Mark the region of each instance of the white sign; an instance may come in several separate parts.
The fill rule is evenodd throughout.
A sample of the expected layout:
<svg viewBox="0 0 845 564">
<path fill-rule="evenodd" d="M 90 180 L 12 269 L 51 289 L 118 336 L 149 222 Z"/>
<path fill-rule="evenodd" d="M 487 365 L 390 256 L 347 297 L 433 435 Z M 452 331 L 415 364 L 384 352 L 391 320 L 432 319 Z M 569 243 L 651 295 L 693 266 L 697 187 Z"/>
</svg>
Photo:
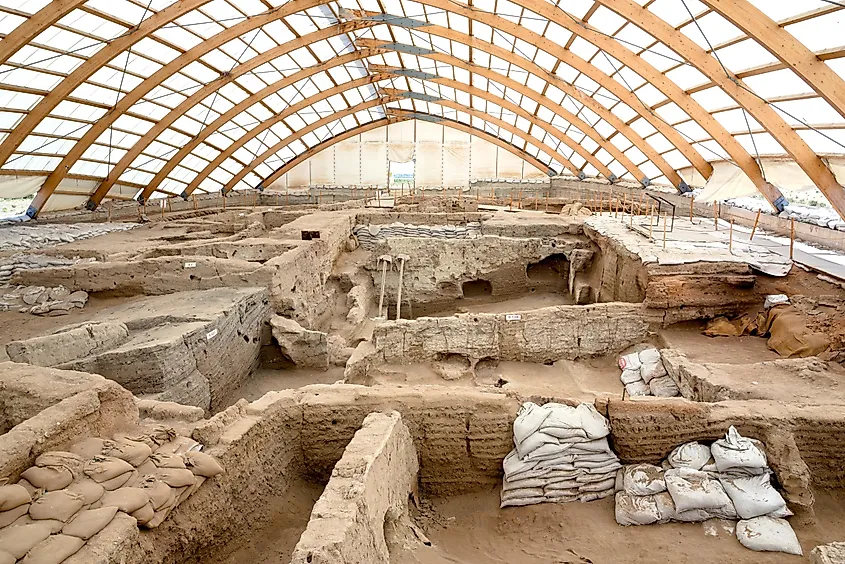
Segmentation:
<svg viewBox="0 0 845 564">
<path fill-rule="evenodd" d="M 196 268 L 197 264 L 196 262 L 187 262 L 184 264 L 184 268 Z"/>
<path fill-rule="evenodd" d="M 218 331 L 217 329 L 213 329 L 213 330 L 207 333 L 207 341 L 209 341 L 215 337 L 218 333 Z"/>
<path fill-rule="evenodd" d="M 506 320 L 509 321 L 517 321 L 521 320 L 521 315 L 519 314 L 506 314 Z"/>
</svg>

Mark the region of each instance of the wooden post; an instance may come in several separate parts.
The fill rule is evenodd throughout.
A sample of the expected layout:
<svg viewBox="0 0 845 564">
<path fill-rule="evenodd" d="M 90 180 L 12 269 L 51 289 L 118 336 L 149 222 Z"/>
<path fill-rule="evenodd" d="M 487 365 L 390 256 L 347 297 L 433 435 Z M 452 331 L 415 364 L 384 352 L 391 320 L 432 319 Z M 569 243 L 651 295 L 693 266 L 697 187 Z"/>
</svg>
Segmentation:
<svg viewBox="0 0 845 564">
<path fill-rule="evenodd" d="M 226 197 L 221 190 L 221 196 L 223 201 L 222 208 L 224 212 L 226 209 Z"/>
<path fill-rule="evenodd" d="M 790 218 L 790 260 L 794 260 L 794 251 L 795 229 L 795 222 L 794 218 Z"/>
<path fill-rule="evenodd" d="M 645 194 L 646 194 L 645 190 L 643 190 L 641 196 L 640 202 L 638 210 L 638 214 L 641 213 L 642 213 L 642 209 L 644 201 Z"/>
<path fill-rule="evenodd" d="M 749 241 L 753 240 L 753 237 L 756 231 L 759 221 L 761 214 L 761 210 L 758 210 L 749 239 Z"/>
<path fill-rule="evenodd" d="M 476 198 L 477 204 L 478 204 L 480 200 L 479 197 L 479 189 L 477 185 L 476 190 Z"/>
<path fill-rule="evenodd" d="M 380 191 L 377 186 L 376 189 L 377 203 L 379 208 L 381 207 L 380 202 Z"/>
<path fill-rule="evenodd" d="M 161 218 L 164 219 L 166 202 L 163 198 L 161 201 Z"/>
<path fill-rule="evenodd" d="M 108 204 L 107 213 L 107 220 L 110 224 L 111 220 L 111 217 L 113 200 L 109 200 Z"/>
<path fill-rule="evenodd" d="M 512 211 L 513 197 L 513 189 L 510 190 L 509 205 L 509 211 Z"/>
<path fill-rule="evenodd" d="M 257 192 L 253 192 L 253 198 L 252 207 L 254 210 L 256 206 L 257 196 Z"/>
<path fill-rule="evenodd" d="M 692 224 L 693 219 L 694 207 L 694 195 L 692 195 L 690 201 L 690 206 L 689 215 L 690 221 Z"/>
<path fill-rule="evenodd" d="M 714 213 L 714 222 L 715 230 L 718 231 L 718 202 L 714 201 L 713 203 Z"/>
<path fill-rule="evenodd" d="M 667 249 L 666 248 L 667 232 L 667 213 L 663 213 L 663 250 Z"/>
<path fill-rule="evenodd" d="M 732 246 L 733 228 L 733 224 L 734 222 L 733 217 L 730 221 L 729 234 L 729 253 L 733 254 L 732 253 Z"/>
<path fill-rule="evenodd" d="M 549 208 L 549 192 L 547 189 L 545 196 L 545 211 L 548 212 Z"/>
<path fill-rule="evenodd" d="M 196 194 L 192 194 L 192 198 L 193 208 L 195 211 L 197 208 Z"/>
<path fill-rule="evenodd" d="M 289 203 L 289 195 L 288 188 L 286 185 L 285 198 L 285 206 L 287 207 Z"/>
</svg>

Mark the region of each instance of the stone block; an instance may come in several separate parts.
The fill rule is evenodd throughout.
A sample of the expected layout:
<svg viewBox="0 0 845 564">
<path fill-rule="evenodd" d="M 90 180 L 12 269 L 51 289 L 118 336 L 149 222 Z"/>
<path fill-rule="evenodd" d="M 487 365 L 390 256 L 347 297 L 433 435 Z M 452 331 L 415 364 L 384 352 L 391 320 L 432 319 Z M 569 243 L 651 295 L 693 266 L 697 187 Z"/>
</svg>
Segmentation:
<svg viewBox="0 0 845 564">
<path fill-rule="evenodd" d="M 281 349 L 282 353 L 298 366 L 311 367 L 323 369 L 327 369 L 329 365 L 329 344 L 326 333 L 305 329 L 294 320 L 278 316 L 273 316 L 270 321 L 273 334 Z"/>
<path fill-rule="evenodd" d="M 53 334 L 36 337 L 22 341 L 13 341 L 6 346 L 6 351 L 12 361 L 42 366 L 54 366 L 67 362 L 83 358 L 110 349 L 123 343 L 129 338 L 129 331 L 125 324 L 116 322 L 106 322 L 88 324 L 66 331 L 61 331 Z"/>
</svg>

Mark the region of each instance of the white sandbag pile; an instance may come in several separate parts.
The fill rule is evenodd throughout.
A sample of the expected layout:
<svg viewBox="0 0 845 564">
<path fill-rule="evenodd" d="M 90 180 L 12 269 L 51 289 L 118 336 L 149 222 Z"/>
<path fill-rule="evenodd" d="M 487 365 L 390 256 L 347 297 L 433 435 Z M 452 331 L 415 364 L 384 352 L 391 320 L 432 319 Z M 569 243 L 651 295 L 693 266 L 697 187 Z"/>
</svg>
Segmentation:
<svg viewBox="0 0 845 564">
<path fill-rule="evenodd" d="M 668 374 L 663 364 L 660 352 L 655 348 L 649 348 L 642 351 L 628 354 L 620 357 L 617 362 L 623 372 L 620 378 L 629 396 L 643 396 L 676 397 L 681 394 L 676 383 Z"/>
<path fill-rule="evenodd" d="M 17 561 L 58 564 L 79 551 L 86 542 L 106 527 L 120 510 L 135 518 L 139 526 L 154 528 L 161 524 L 171 511 L 194 492 L 207 479 L 224 471 L 213 457 L 199 451 L 201 445 L 164 427 L 153 427 L 149 432 L 128 436 L 122 433 L 109 440 L 90 438 L 73 445 L 68 452 L 50 451 L 39 456 L 32 467 L 24 471 L 16 484 L 0 485 L 0 563 Z"/>
<path fill-rule="evenodd" d="M 759 442 L 742 436 L 732 425 L 725 438 L 716 441 L 710 446 L 694 442 L 682 445 L 673 450 L 661 467 L 648 464 L 626 466 L 617 474 L 615 506 L 616 521 L 621 525 L 643 525 L 673 521 L 698 522 L 713 518 L 739 520 L 736 530 L 737 539 L 745 546 L 754 550 L 777 551 L 801 555 L 801 548 L 789 524 L 784 518 L 792 515 L 780 493 L 772 486 L 765 451 Z"/>
<path fill-rule="evenodd" d="M 500 507 L 527 505 L 546 502 L 592 501 L 613 495 L 616 472 L 622 467 L 608 443 L 609 424 L 592 404 L 584 403 L 574 407 L 556 403 L 548 403 L 542 406 L 527 401 L 521 408 L 513 425 L 515 448 L 503 459 L 504 477 Z"/>
</svg>

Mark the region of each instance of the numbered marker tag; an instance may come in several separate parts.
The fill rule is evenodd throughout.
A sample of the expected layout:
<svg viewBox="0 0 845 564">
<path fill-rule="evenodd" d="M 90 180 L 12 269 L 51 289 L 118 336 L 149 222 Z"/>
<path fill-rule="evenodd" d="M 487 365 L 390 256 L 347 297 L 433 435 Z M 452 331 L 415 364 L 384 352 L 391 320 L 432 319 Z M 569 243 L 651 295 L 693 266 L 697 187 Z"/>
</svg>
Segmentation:
<svg viewBox="0 0 845 564">
<path fill-rule="evenodd" d="M 517 321 L 521 320 L 521 315 L 519 314 L 506 314 L 506 321 Z"/>
<path fill-rule="evenodd" d="M 217 329 L 213 329 L 213 330 L 207 333 L 207 341 L 209 341 L 213 339 L 218 333 L 218 331 Z"/>
<path fill-rule="evenodd" d="M 197 263 L 195 262 L 187 262 L 184 264 L 184 268 L 195 268 L 197 267 Z"/>
</svg>

